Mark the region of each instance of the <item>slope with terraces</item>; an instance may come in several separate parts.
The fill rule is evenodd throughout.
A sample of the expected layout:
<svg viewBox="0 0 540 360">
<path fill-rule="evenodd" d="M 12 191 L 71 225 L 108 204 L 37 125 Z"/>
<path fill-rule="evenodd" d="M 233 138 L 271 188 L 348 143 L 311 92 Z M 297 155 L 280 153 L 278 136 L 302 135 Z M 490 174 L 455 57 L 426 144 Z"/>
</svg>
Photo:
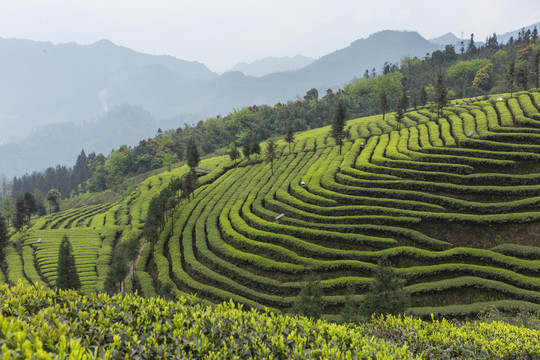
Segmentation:
<svg viewBox="0 0 540 360">
<path fill-rule="evenodd" d="M 265 155 L 236 165 L 225 158 L 211 159 L 201 166 L 214 171 L 201 177 L 193 199 L 184 203 L 164 227 L 156 244 L 146 243 L 135 271 L 134 288 L 146 296 L 153 296 L 165 287 L 177 295 L 194 293 L 212 303 L 232 299 L 247 306 L 289 312 L 308 276 L 318 276 L 325 295 L 327 316 L 331 318 L 341 310 L 348 288 L 354 289 L 356 301 L 367 291 L 378 259 L 386 255 L 406 282 L 406 291 L 412 296 L 411 314 L 460 317 L 472 316 L 492 305 L 504 310 L 526 309 L 540 311 L 540 230 L 540 92 L 532 91 L 519 94 L 454 101 L 439 118 L 429 108 L 411 109 L 400 122 L 391 114 L 347 121 L 351 136 L 340 153 L 330 136 L 328 127 L 297 134 L 291 152 L 286 142 L 278 141 L 278 157 L 273 167 L 262 161 Z M 175 177 L 187 172 L 186 166 L 146 179 L 131 196 L 116 204 L 87 207 L 40 219 L 23 235 L 19 235 L 21 250 L 10 247 L 7 252 L 8 280 L 13 283 L 19 277 L 28 282 L 41 282 L 49 286 L 54 285 L 54 260 L 63 231 L 75 240 L 74 247 L 85 291 L 101 290 L 114 243 L 141 236 L 148 202 Z M 84 232 L 83 240 L 78 246 L 77 237 Z"/>
<path fill-rule="evenodd" d="M 457 101 L 447 107 L 440 118 L 427 108 L 408 112 L 399 123 L 390 115 L 383 121 L 380 115 L 347 122 L 352 136 L 340 155 L 326 127 L 297 135 L 292 151 L 283 143 L 272 175 L 270 164 L 249 160 L 198 189 L 195 199 L 182 206 L 152 251 L 148 245 L 138 271 L 143 274 L 145 268 L 158 268 L 152 284 L 169 284 L 178 293 L 192 293 L 214 302 L 232 299 L 250 306 L 289 312 L 309 275 L 320 277 L 329 315 L 338 313 L 344 302 L 347 288 L 354 288 L 357 301 L 367 289 L 376 263 L 381 256 L 387 256 L 405 281 L 412 300 L 411 313 L 423 316 L 430 314 L 463 317 L 479 313 L 489 305 L 505 309 L 540 309 L 540 250 L 539 229 L 540 175 L 538 166 L 540 157 L 540 93 L 530 91 L 511 98 L 503 96 L 503 101 L 477 99 Z M 141 292 L 152 294 L 156 292 L 149 281 L 145 281 Z"/>
</svg>

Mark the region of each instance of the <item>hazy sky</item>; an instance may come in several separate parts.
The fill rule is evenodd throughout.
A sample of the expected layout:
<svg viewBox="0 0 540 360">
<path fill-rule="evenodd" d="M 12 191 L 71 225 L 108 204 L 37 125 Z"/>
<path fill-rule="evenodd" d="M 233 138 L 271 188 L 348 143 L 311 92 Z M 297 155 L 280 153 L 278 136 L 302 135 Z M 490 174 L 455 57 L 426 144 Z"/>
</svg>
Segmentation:
<svg viewBox="0 0 540 360">
<path fill-rule="evenodd" d="M 249 62 L 269 56 L 292 56 L 300 54 L 316 58 L 349 45 L 353 41 L 384 29 L 417 31 L 428 39 L 451 31 L 460 38 L 462 31 L 466 39 L 474 32 L 476 40 L 484 40 L 488 34 L 508 32 L 540 21 L 540 0 L 460 0 L 444 1 L 434 0 L 372 1 L 352 0 L 140 0 L 0 0 L 0 37 L 50 41 L 54 43 L 76 42 L 80 44 L 89 44 L 105 38 L 117 44 L 150 54 L 167 54 L 183 59 L 203 62 L 213 71 L 222 72 L 241 62 Z"/>
</svg>

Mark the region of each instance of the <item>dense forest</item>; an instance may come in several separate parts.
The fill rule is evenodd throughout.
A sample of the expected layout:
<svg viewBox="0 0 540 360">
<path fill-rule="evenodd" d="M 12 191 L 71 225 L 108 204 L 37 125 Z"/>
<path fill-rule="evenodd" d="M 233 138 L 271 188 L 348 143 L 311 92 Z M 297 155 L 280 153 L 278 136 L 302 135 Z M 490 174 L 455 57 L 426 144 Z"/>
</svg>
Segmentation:
<svg viewBox="0 0 540 360">
<path fill-rule="evenodd" d="M 73 167 L 59 166 L 8 180 L 3 176 L 1 195 L 14 201 L 27 192 L 46 194 L 53 188 L 58 190 L 64 198 L 87 192 L 95 192 L 115 187 L 125 175 L 145 172 L 184 160 L 186 145 L 189 139 L 194 139 L 202 155 L 226 153 L 228 147 L 249 148 L 246 144 L 256 144 L 269 138 L 283 136 L 289 128 L 296 132 L 329 125 L 340 99 L 345 103 L 348 119 L 396 110 L 398 106 L 412 107 L 423 106 L 434 100 L 436 79 L 442 74 L 449 93 L 449 98 L 478 96 L 523 90 L 538 86 L 540 63 L 540 43 L 536 29 L 521 31 L 516 39 L 512 38 L 505 44 L 499 44 L 496 33 L 488 37 L 485 42 L 477 47 L 473 35 L 457 49 L 451 45 L 420 58 L 403 58 L 400 64 L 385 63 L 380 71 L 366 69 L 361 79 L 354 79 L 345 88 L 336 91 L 329 89 L 323 94 L 313 87 L 304 96 L 288 102 L 271 105 L 255 105 L 240 109 L 236 109 L 224 116 L 219 115 L 200 121 L 194 126 L 187 125 L 165 131 L 159 130 L 155 137 L 141 140 L 137 146 L 131 147 L 121 145 L 107 156 L 93 153 L 88 155 L 82 150 Z"/>
</svg>

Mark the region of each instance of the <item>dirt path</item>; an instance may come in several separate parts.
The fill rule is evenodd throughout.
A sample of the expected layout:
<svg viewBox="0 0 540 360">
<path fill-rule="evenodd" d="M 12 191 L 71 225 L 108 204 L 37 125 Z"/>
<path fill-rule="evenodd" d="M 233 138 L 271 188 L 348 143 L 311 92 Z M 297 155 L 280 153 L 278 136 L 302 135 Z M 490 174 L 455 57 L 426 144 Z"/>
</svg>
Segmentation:
<svg viewBox="0 0 540 360">
<path fill-rule="evenodd" d="M 133 263 L 132 264 L 126 276 L 121 285 L 121 289 L 120 290 L 122 294 L 124 293 L 126 280 L 127 281 L 134 276 L 134 272 L 139 260 L 145 245 L 146 245 L 147 241 L 145 240 L 144 240 L 139 250 L 137 257 Z"/>
</svg>

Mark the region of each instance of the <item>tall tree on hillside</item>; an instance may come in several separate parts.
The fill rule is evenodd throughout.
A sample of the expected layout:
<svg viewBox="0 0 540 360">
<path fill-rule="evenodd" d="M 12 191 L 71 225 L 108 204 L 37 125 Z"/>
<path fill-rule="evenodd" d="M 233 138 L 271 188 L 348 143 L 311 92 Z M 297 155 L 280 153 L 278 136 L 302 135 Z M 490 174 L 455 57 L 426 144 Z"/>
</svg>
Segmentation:
<svg viewBox="0 0 540 360">
<path fill-rule="evenodd" d="M 9 238 L 8 233 L 8 226 L 6 222 L 6 220 L 2 213 L 0 213 L 0 260 L 3 260 L 3 249 L 7 246 Z"/>
<path fill-rule="evenodd" d="M 91 176 L 91 172 L 89 167 L 88 158 L 85 153 L 84 148 L 78 156 L 75 164 L 72 171 L 71 176 L 71 181 L 73 188 L 77 189 L 77 185 L 84 184 Z"/>
<path fill-rule="evenodd" d="M 293 310 L 294 312 L 299 314 L 313 319 L 319 319 L 321 316 L 325 306 L 322 289 L 317 279 L 311 278 L 306 284 L 300 292 L 294 305 Z"/>
<path fill-rule="evenodd" d="M 391 266 L 390 262 L 386 257 L 382 257 L 379 261 L 374 273 L 374 281 L 370 286 L 369 291 L 364 297 L 360 304 L 359 310 L 361 314 L 365 319 L 369 319 L 374 314 L 392 314 L 394 315 L 403 314 L 410 305 L 410 297 L 404 290 L 404 280 L 402 280 Z"/>
<path fill-rule="evenodd" d="M 445 84 L 444 83 L 443 75 L 439 72 L 437 79 L 437 83 L 435 89 L 435 102 L 437 109 L 437 113 L 439 117 L 442 116 L 443 110 L 446 105 L 448 102 L 448 90 Z"/>
<path fill-rule="evenodd" d="M 236 159 L 240 158 L 240 154 L 235 144 L 233 143 L 230 148 L 229 155 L 230 159 L 235 162 L 236 165 Z"/>
<path fill-rule="evenodd" d="M 57 272 L 56 287 L 60 289 L 68 289 L 79 290 L 81 285 L 79 277 L 77 271 L 72 246 L 68 236 L 64 234 L 62 240 L 60 247 L 58 259 Z"/>
<path fill-rule="evenodd" d="M 36 211 L 38 215 L 39 216 L 43 216 L 47 214 L 46 208 L 45 207 L 43 193 L 37 188 L 34 189 L 34 194 L 33 194 L 36 204 Z"/>
<path fill-rule="evenodd" d="M 49 213 L 57 212 L 60 210 L 60 206 L 61 194 L 57 189 L 50 189 L 47 194 L 46 197 L 46 201 L 49 202 Z"/>
<path fill-rule="evenodd" d="M 247 160 L 250 160 L 250 155 L 252 154 L 251 149 L 251 142 L 249 138 L 248 137 L 245 141 L 244 145 L 242 149 L 242 151 Z"/>
<path fill-rule="evenodd" d="M 2 199 L 4 199 L 6 198 L 6 194 L 8 189 L 8 183 L 6 175 L 2 173 L 1 177 L 2 193 Z"/>
<path fill-rule="evenodd" d="M 184 175 L 182 179 L 182 198 L 189 199 L 192 194 L 194 198 L 194 191 L 196 190 L 197 186 L 197 177 L 194 171 L 190 171 Z"/>
<path fill-rule="evenodd" d="M 10 224 L 10 223 L 15 215 L 15 208 L 10 198 L 6 197 L 3 202 L 2 207 L 2 211 L 1 211 L 5 218 L 7 225 L 8 228 Z"/>
<path fill-rule="evenodd" d="M 382 113 L 383 117 L 383 121 L 384 121 L 386 112 L 389 110 L 389 105 L 387 96 L 385 92 L 381 92 L 379 99 L 379 112 Z"/>
<path fill-rule="evenodd" d="M 157 156 L 161 161 L 162 165 L 167 168 L 167 171 L 171 171 L 172 164 L 177 161 L 178 158 L 176 154 L 172 152 L 167 150 L 162 150 Z"/>
<path fill-rule="evenodd" d="M 200 159 L 200 157 L 196 142 L 193 138 L 190 138 L 187 144 L 186 151 L 186 157 L 188 166 L 192 169 L 193 169 L 198 166 Z"/>
<path fill-rule="evenodd" d="M 509 65 L 507 72 L 506 77 L 507 84 L 509 88 L 511 97 L 512 97 L 514 88 L 515 74 L 515 61 L 513 60 Z"/>
<path fill-rule="evenodd" d="M 127 256 L 126 252 L 121 249 L 115 252 L 110 264 L 108 273 L 104 283 L 104 289 L 108 294 L 112 295 L 118 292 L 125 278 L 129 271 Z"/>
<path fill-rule="evenodd" d="M 398 102 L 398 105 L 396 113 L 396 119 L 398 123 L 404 118 L 404 115 L 406 110 L 409 106 L 409 100 L 407 95 L 405 91 L 403 91 Z"/>
<path fill-rule="evenodd" d="M 291 152 L 291 145 L 294 141 L 295 140 L 293 128 L 292 126 L 288 126 L 285 136 L 285 140 L 289 145 L 289 155 Z"/>
<path fill-rule="evenodd" d="M 24 201 L 26 205 L 26 213 L 28 221 L 30 221 L 31 220 L 31 216 L 38 213 L 38 206 L 36 201 L 34 197 L 30 192 L 26 192 L 24 195 Z"/>
<path fill-rule="evenodd" d="M 418 100 L 420 106 L 425 106 L 427 102 L 427 92 L 425 88 L 425 86 L 421 86 L 421 87 Z"/>
<path fill-rule="evenodd" d="M 256 141 L 252 143 L 252 147 L 251 152 L 252 154 L 256 154 L 257 156 L 257 161 L 261 152 L 260 143 Z"/>
<path fill-rule="evenodd" d="M 540 50 L 537 50 L 534 54 L 532 58 L 532 69 L 534 74 L 535 82 L 535 88 L 539 88 L 540 68 Z"/>
<path fill-rule="evenodd" d="M 409 107 L 409 98 L 406 92 L 407 91 L 403 91 L 400 98 L 399 103 L 399 108 L 400 108 L 404 111 L 406 111 Z"/>
<path fill-rule="evenodd" d="M 528 73 L 527 69 L 526 64 L 524 64 L 518 68 L 516 76 L 517 83 L 521 86 L 522 90 L 527 90 L 528 88 Z"/>
<path fill-rule="evenodd" d="M 111 187 L 119 183 L 122 176 L 127 172 L 128 166 L 128 156 L 126 151 L 122 149 L 111 152 L 111 153 L 105 163 L 105 169 L 107 185 Z"/>
<path fill-rule="evenodd" d="M 330 134 L 335 141 L 335 142 L 339 147 L 339 152 L 340 156 L 344 139 L 348 137 L 348 132 L 345 128 L 346 123 L 345 118 L 346 120 L 346 109 L 343 100 L 340 100 L 331 126 Z"/>
<path fill-rule="evenodd" d="M 474 35 L 472 32 L 470 39 L 470 40 L 467 47 L 466 53 L 469 55 L 473 55 L 477 52 L 477 48 L 474 42 Z"/>
<path fill-rule="evenodd" d="M 274 173 L 273 168 L 273 164 L 276 157 L 276 151 L 277 145 L 273 140 L 269 140 L 267 141 L 266 150 L 266 162 L 269 162 L 271 165 L 271 170 L 272 174 Z"/>
<path fill-rule="evenodd" d="M 16 209 L 15 216 L 13 220 L 13 226 L 18 230 L 20 230 L 28 223 L 27 216 L 28 211 L 26 203 L 23 196 L 20 196 L 17 200 L 15 208 Z"/>
<path fill-rule="evenodd" d="M 176 210 L 178 205 L 178 201 L 176 197 L 177 196 L 171 196 L 167 201 L 165 205 L 165 208 L 166 216 L 170 218 L 171 222 L 172 228 L 174 228 L 174 214 Z"/>
</svg>

